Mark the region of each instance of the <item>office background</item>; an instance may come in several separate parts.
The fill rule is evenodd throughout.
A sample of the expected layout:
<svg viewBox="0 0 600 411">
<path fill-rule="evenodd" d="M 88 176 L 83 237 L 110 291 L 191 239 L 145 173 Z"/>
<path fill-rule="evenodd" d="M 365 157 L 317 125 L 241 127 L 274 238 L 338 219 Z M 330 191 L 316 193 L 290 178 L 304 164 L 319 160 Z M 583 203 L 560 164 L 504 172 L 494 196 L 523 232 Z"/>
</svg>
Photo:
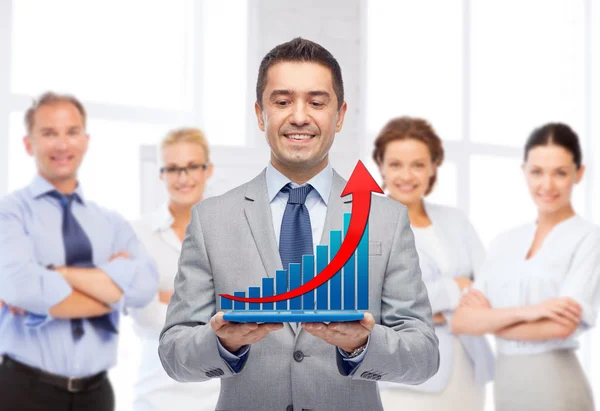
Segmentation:
<svg viewBox="0 0 600 411">
<path fill-rule="evenodd" d="M 573 126 L 583 140 L 586 176 L 574 195 L 577 212 L 600 224 L 600 140 L 600 0 L 305 0 L 149 0 L 52 0 L 0 0 L 0 196 L 27 184 L 35 173 L 34 165 L 23 149 L 23 114 L 34 96 L 47 89 L 74 94 L 83 100 L 89 115 L 90 148 L 80 174 L 85 196 L 134 220 L 165 198 L 157 177 L 155 144 L 168 129 L 181 126 L 198 126 L 207 132 L 216 173 L 207 190 L 213 196 L 245 181 L 262 169 L 268 159 L 268 147 L 256 125 L 253 108 L 257 70 L 261 57 L 275 45 L 299 35 L 318 42 L 330 50 L 342 65 L 349 111 L 342 131 L 336 138 L 331 157 L 334 167 L 347 178 L 358 158 L 362 159 L 374 175 L 379 176 L 370 156 L 374 136 L 390 117 L 406 114 L 428 118 L 445 141 L 446 157 L 432 201 L 458 206 L 467 212 L 485 243 L 506 228 L 532 219 L 535 213 L 520 171 L 523 142 L 534 127 L 549 121 L 563 121 Z M 136 341 L 129 322 L 124 320 L 120 348 L 120 364 L 113 372 L 119 411 L 129 410 L 131 384 L 137 369 Z M 594 330 L 585 336 L 579 355 L 590 378 L 597 402 L 600 397 L 600 332 Z"/>
</svg>

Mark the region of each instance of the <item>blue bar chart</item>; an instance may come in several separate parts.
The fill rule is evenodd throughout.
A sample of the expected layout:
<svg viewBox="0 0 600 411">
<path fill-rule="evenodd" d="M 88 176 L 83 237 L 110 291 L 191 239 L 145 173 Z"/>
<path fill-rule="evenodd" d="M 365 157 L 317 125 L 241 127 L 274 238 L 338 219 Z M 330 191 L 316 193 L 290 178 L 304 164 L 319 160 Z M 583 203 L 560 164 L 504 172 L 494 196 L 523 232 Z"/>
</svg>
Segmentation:
<svg viewBox="0 0 600 411">
<path fill-rule="evenodd" d="M 224 319 L 230 321 L 247 322 L 336 321 L 350 321 L 363 319 L 363 314 L 360 310 L 368 310 L 369 270 L 368 264 L 369 252 L 369 233 L 367 224 L 358 245 L 341 270 L 337 272 L 326 282 L 303 295 L 282 301 L 257 303 L 234 301 L 225 297 L 220 296 L 220 309 L 226 311 Z M 307 283 L 324 270 L 339 251 L 343 240 L 348 232 L 351 217 L 351 213 L 344 213 L 343 230 L 330 230 L 329 235 L 329 245 L 316 245 L 316 255 L 303 255 L 301 263 L 291 263 L 287 269 L 277 270 L 272 277 L 263 278 L 260 286 L 252 286 L 244 291 L 233 291 L 235 297 L 250 297 L 255 298 L 276 296 L 298 288 Z"/>
</svg>

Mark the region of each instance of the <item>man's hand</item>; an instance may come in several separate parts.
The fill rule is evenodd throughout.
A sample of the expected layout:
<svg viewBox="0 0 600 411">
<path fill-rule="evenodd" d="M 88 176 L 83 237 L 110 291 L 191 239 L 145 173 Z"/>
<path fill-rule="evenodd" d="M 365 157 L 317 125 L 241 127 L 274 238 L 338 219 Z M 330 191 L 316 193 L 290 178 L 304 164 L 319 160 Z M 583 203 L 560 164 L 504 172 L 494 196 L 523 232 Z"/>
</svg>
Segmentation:
<svg viewBox="0 0 600 411">
<path fill-rule="evenodd" d="M 129 252 L 125 250 L 118 252 L 113 255 L 109 258 L 109 262 L 114 260 L 120 257 L 127 259 L 130 259 L 131 257 Z"/>
<path fill-rule="evenodd" d="M 336 346 L 347 352 L 351 352 L 356 349 L 366 344 L 368 337 L 375 325 L 375 321 L 372 315 L 367 312 L 362 320 L 358 321 L 344 322 L 339 322 L 327 324 L 321 323 L 302 323 L 302 328 L 315 337 L 320 338 L 332 345 Z"/>
<path fill-rule="evenodd" d="M 5 308 L 3 307 L 8 306 L 10 314 L 14 316 L 15 315 L 23 315 L 25 314 L 25 310 L 21 309 L 21 308 L 9 305 L 4 302 L 6 301 L 0 300 L 0 308 Z"/>
<path fill-rule="evenodd" d="M 166 304 L 168 305 L 174 293 L 173 289 L 168 291 L 159 291 L 158 294 L 159 300 L 161 303 Z"/>
<path fill-rule="evenodd" d="M 283 328 L 283 323 L 266 323 L 262 324 L 252 323 L 235 323 L 227 321 L 223 319 L 223 312 L 221 311 L 214 315 L 210 321 L 210 325 L 224 348 L 233 353 L 239 350 L 242 346 L 256 343 L 262 340 L 271 332 Z"/>
<path fill-rule="evenodd" d="M 463 295 L 459 303 L 459 307 L 485 308 L 491 308 L 491 304 L 484 294 L 478 290 L 474 289 L 470 289 L 469 292 Z"/>
</svg>

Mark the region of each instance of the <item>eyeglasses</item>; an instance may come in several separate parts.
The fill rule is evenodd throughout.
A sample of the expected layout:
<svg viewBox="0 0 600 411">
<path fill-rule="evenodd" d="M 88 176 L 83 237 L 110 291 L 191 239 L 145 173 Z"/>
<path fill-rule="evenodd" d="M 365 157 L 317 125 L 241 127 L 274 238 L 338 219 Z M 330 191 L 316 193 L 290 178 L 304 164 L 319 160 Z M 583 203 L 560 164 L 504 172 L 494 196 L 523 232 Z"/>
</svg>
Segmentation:
<svg viewBox="0 0 600 411">
<path fill-rule="evenodd" d="M 200 170 L 205 171 L 210 163 L 204 164 L 191 164 L 187 166 L 183 167 L 172 166 L 160 168 L 160 174 L 166 173 L 168 177 L 178 177 L 183 171 L 187 175 L 189 175 Z"/>
</svg>

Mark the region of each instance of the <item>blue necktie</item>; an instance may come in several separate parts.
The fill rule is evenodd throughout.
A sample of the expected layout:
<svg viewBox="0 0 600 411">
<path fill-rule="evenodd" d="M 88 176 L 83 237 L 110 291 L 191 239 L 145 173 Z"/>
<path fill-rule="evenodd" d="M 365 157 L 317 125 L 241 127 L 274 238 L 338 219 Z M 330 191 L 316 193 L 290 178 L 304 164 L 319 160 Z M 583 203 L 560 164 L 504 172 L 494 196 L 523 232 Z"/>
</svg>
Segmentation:
<svg viewBox="0 0 600 411">
<path fill-rule="evenodd" d="M 283 268 L 289 272 L 289 263 L 301 263 L 302 259 L 302 255 L 313 255 L 313 250 L 312 231 L 309 213 L 305 203 L 307 196 L 313 188 L 310 184 L 296 188 L 291 188 L 291 183 L 281 188 L 281 192 L 288 192 L 289 196 L 283 217 L 280 234 L 279 250 Z"/>
<path fill-rule="evenodd" d="M 72 212 L 71 207 L 73 200 L 78 194 L 64 195 L 55 190 L 48 193 L 48 195 L 59 200 L 63 210 L 62 232 L 65 252 L 65 262 L 67 267 L 85 267 L 90 268 L 94 267 L 93 262 L 92 246 L 88 237 L 76 219 Z M 117 331 L 110 319 L 109 314 L 88 319 L 94 327 L 101 329 L 108 332 L 117 333 Z M 71 320 L 71 326 L 73 338 L 77 341 L 83 336 L 84 332 L 81 318 L 75 318 Z"/>
</svg>

